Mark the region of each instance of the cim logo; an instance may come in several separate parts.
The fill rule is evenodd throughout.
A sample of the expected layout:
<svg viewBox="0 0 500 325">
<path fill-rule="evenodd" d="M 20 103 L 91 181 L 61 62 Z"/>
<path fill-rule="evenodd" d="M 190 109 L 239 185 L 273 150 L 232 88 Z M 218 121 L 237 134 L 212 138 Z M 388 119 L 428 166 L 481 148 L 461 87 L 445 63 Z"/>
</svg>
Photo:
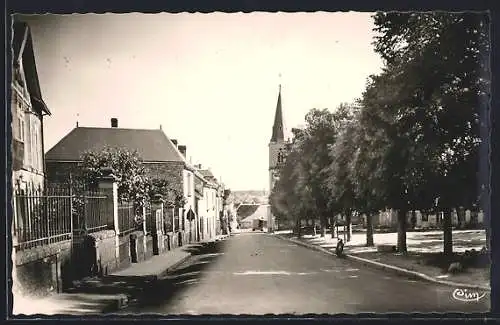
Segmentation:
<svg viewBox="0 0 500 325">
<path fill-rule="evenodd" d="M 485 292 L 481 294 L 477 291 L 470 291 L 467 289 L 455 289 L 452 294 L 452 297 L 457 300 L 465 302 L 471 302 L 475 301 L 477 302 L 481 299 L 486 296 Z"/>
</svg>

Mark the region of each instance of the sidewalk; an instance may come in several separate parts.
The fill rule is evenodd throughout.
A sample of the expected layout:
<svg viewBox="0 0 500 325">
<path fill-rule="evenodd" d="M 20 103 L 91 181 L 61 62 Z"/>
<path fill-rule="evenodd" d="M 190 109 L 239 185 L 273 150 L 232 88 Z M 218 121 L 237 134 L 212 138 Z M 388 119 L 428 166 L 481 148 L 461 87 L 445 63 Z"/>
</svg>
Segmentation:
<svg viewBox="0 0 500 325">
<path fill-rule="evenodd" d="M 55 294 L 45 297 L 24 297 L 20 295 L 14 295 L 13 315 L 19 317 L 23 315 L 56 315 L 60 314 L 73 315 L 94 315 L 116 311 L 127 306 L 129 302 L 144 293 L 145 289 L 152 286 L 152 282 L 161 279 L 191 256 L 191 250 L 195 250 L 196 246 L 203 245 L 203 243 L 184 245 L 161 255 L 156 255 L 145 261 L 133 264 L 129 267 L 100 278 L 88 278 L 74 282 L 74 288 L 70 289 L 67 293 Z"/>
<path fill-rule="evenodd" d="M 375 247 L 365 247 L 366 239 L 366 234 L 353 234 L 351 241 L 345 244 L 344 252 L 348 258 L 371 266 L 433 282 L 460 287 L 476 288 L 490 290 L 490 268 L 486 265 L 468 268 L 465 272 L 456 274 L 449 274 L 445 272 L 449 264 L 440 254 L 442 250 L 442 231 L 429 231 L 429 232 L 407 233 L 407 240 L 408 255 L 404 255 L 391 252 L 377 252 L 376 245 L 394 245 L 397 241 L 397 233 L 374 234 Z M 453 231 L 453 238 L 454 252 L 462 252 L 473 249 L 479 252 L 485 244 L 485 236 L 484 231 L 478 230 Z M 295 242 L 304 246 L 322 251 L 329 254 L 334 255 L 337 239 L 327 234 L 325 238 L 318 236 L 305 236 L 299 240 L 291 234 L 281 234 L 277 237 Z"/>
<path fill-rule="evenodd" d="M 177 266 L 192 255 L 188 252 L 186 248 L 189 248 L 190 244 L 187 245 L 180 247 L 161 255 L 155 255 L 145 261 L 138 263 L 133 263 L 130 267 L 110 274 L 104 277 L 106 282 L 115 280 L 139 278 L 145 280 L 152 281 L 160 279 Z"/>
</svg>

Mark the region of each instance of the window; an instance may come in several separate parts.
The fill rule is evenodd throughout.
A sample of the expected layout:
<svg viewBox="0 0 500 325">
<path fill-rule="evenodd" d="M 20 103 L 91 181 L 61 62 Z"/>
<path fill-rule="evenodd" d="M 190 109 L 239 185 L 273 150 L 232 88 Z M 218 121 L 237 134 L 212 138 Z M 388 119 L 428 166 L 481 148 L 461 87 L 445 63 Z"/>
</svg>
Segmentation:
<svg viewBox="0 0 500 325">
<path fill-rule="evenodd" d="M 31 157 L 32 164 L 31 168 L 36 168 L 37 164 L 37 160 L 36 145 L 36 133 L 32 131 L 34 131 L 35 130 L 30 130 L 32 133 L 30 138 L 31 142 L 31 153 L 32 159 Z"/>
<path fill-rule="evenodd" d="M 189 198 L 192 194 L 191 195 L 192 190 L 192 186 L 191 182 L 192 178 L 191 175 L 192 177 L 191 173 L 188 173 L 187 176 L 187 194 Z"/>
<path fill-rule="evenodd" d="M 18 116 L 17 118 L 18 128 L 18 132 L 17 137 L 20 141 L 24 141 L 24 122 L 21 116 Z"/>
</svg>

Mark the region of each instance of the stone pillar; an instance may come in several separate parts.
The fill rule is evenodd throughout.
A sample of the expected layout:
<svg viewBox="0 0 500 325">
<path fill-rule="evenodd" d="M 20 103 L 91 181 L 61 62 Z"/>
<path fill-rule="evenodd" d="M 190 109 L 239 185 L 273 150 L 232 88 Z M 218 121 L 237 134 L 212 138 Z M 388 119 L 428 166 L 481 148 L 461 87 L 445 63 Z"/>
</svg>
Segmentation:
<svg viewBox="0 0 500 325">
<path fill-rule="evenodd" d="M 142 223 L 143 239 L 142 241 L 144 258 L 146 258 L 147 254 L 147 241 L 148 239 L 147 234 L 147 226 L 146 209 L 147 208 L 143 207 L 141 213 L 142 211 Z"/>
<path fill-rule="evenodd" d="M 151 212 L 155 221 L 155 222 L 152 228 L 153 244 L 153 255 L 159 255 L 163 253 L 165 249 L 164 249 L 163 226 L 163 200 L 161 195 L 156 195 L 151 203 Z"/>
<path fill-rule="evenodd" d="M 119 237 L 120 233 L 118 217 L 118 186 L 116 177 L 112 173 L 111 168 L 105 168 L 101 170 L 103 176 L 99 180 L 98 186 L 100 191 L 106 196 L 107 196 L 106 203 L 108 214 L 107 218 L 108 228 L 109 228 L 115 231 L 115 251 L 116 265 L 119 265 L 120 261 L 119 242 L 120 244 Z"/>
</svg>

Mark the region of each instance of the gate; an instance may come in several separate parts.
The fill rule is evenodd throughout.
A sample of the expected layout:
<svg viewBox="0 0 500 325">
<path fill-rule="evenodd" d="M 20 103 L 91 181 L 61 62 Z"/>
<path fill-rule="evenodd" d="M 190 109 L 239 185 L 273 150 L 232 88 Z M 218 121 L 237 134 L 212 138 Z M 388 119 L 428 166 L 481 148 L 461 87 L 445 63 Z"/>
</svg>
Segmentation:
<svg viewBox="0 0 500 325">
<path fill-rule="evenodd" d="M 108 206 L 106 201 L 107 197 L 98 191 L 85 190 L 81 190 L 72 194 L 72 250 L 71 259 L 74 266 L 76 279 L 99 275 L 99 269 L 97 262 L 97 255 L 95 238 L 89 234 L 106 229 L 110 226 L 107 222 L 109 213 Z"/>
</svg>

